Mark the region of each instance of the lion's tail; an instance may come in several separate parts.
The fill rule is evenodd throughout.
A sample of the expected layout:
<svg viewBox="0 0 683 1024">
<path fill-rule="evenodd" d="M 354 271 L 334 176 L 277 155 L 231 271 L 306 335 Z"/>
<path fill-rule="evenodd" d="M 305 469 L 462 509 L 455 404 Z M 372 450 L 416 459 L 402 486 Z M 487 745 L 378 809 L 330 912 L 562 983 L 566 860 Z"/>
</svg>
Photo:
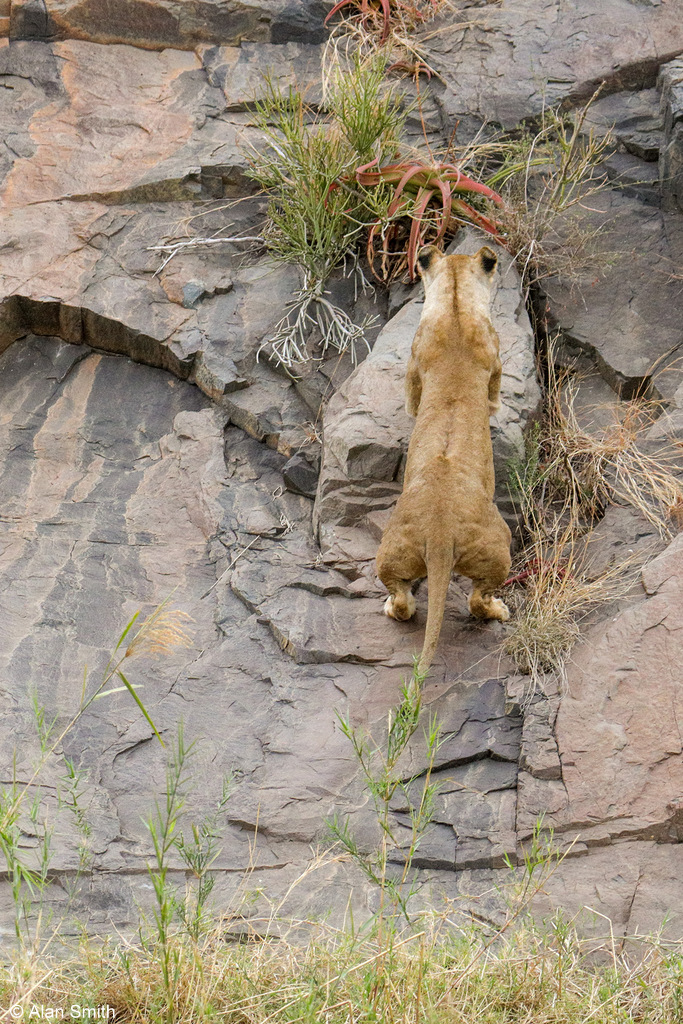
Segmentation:
<svg viewBox="0 0 683 1024">
<path fill-rule="evenodd" d="M 448 588 L 451 578 L 453 563 L 453 545 L 427 548 L 427 575 L 429 588 L 428 599 L 428 611 L 424 643 L 418 666 L 418 673 L 423 674 L 427 672 L 433 660 L 438 642 L 444 615 Z"/>
</svg>

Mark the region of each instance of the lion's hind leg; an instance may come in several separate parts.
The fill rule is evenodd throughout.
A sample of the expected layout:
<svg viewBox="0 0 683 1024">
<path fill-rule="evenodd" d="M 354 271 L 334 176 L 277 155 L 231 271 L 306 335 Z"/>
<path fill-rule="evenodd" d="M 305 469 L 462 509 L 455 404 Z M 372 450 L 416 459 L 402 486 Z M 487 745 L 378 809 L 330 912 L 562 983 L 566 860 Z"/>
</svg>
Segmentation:
<svg viewBox="0 0 683 1024">
<path fill-rule="evenodd" d="M 377 557 L 377 573 L 389 593 L 384 605 L 384 613 L 390 617 L 404 621 L 410 619 L 416 610 L 416 602 L 412 590 L 413 581 L 426 575 L 426 567 L 423 559 L 406 537 L 397 536 L 397 531 L 391 531 L 389 526 L 384 536 Z"/>
<path fill-rule="evenodd" d="M 466 566 L 455 566 L 459 571 L 470 577 L 473 583 L 473 589 L 468 603 L 470 613 L 477 618 L 507 621 L 510 616 L 509 609 L 501 599 L 494 597 L 494 593 L 502 586 L 508 577 L 511 563 L 510 552 L 510 531 L 495 506 L 491 516 L 482 532 L 482 540 L 477 558 Z M 481 555 L 482 549 L 486 554 Z"/>
</svg>

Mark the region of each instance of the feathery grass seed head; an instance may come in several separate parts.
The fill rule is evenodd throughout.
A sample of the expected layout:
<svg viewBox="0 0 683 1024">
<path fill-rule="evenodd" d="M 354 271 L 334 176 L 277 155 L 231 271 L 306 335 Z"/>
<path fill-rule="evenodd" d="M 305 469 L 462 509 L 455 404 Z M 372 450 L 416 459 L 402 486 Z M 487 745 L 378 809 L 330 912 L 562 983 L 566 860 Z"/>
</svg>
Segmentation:
<svg viewBox="0 0 683 1024">
<path fill-rule="evenodd" d="M 194 621 L 190 615 L 180 610 L 168 608 L 163 602 L 142 624 L 126 648 L 124 658 L 144 656 L 156 657 L 168 654 L 175 648 L 188 648 L 192 646 L 192 638 L 185 628 L 185 624 Z"/>
</svg>

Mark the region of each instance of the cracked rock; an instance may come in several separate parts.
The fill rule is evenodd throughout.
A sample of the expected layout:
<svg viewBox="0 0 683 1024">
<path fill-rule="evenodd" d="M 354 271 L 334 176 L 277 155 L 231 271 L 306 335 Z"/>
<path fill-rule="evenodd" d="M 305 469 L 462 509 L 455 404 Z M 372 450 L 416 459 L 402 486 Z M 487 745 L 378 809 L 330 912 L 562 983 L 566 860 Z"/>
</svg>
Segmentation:
<svg viewBox="0 0 683 1024">
<path fill-rule="evenodd" d="M 172 48 L 190 50 L 203 43 L 220 43 L 238 46 L 242 40 L 285 42 L 289 40 L 319 42 L 324 38 L 323 21 L 328 8 L 317 0 L 247 0 L 226 4 L 218 0 L 112 0 L 104 7 L 96 0 L 12 0 L 8 27 L 10 38 L 17 40 L 83 39 L 97 43 L 126 43 L 149 50 Z"/>
<path fill-rule="evenodd" d="M 659 168 L 663 195 L 670 206 L 677 205 L 679 210 L 683 210 L 683 60 L 678 59 L 667 64 L 661 68 L 658 85 L 661 91 L 661 104 L 664 126 L 664 140 L 660 155 Z"/>
</svg>

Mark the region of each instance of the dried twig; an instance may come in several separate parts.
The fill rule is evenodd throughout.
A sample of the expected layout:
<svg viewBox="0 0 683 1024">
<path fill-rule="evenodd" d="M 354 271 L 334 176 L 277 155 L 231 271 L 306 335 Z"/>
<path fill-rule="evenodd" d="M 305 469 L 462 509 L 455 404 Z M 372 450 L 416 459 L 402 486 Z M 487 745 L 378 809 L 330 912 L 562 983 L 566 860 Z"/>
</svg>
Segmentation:
<svg viewBox="0 0 683 1024">
<path fill-rule="evenodd" d="M 243 242 L 255 242 L 264 243 L 265 239 L 260 236 L 229 236 L 225 237 L 207 237 L 193 238 L 172 243 L 147 247 L 147 251 L 156 251 L 168 254 L 160 266 L 155 272 L 154 276 L 158 276 L 161 272 L 175 256 L 184 251 L 219 244 Z"/>
</svg>

